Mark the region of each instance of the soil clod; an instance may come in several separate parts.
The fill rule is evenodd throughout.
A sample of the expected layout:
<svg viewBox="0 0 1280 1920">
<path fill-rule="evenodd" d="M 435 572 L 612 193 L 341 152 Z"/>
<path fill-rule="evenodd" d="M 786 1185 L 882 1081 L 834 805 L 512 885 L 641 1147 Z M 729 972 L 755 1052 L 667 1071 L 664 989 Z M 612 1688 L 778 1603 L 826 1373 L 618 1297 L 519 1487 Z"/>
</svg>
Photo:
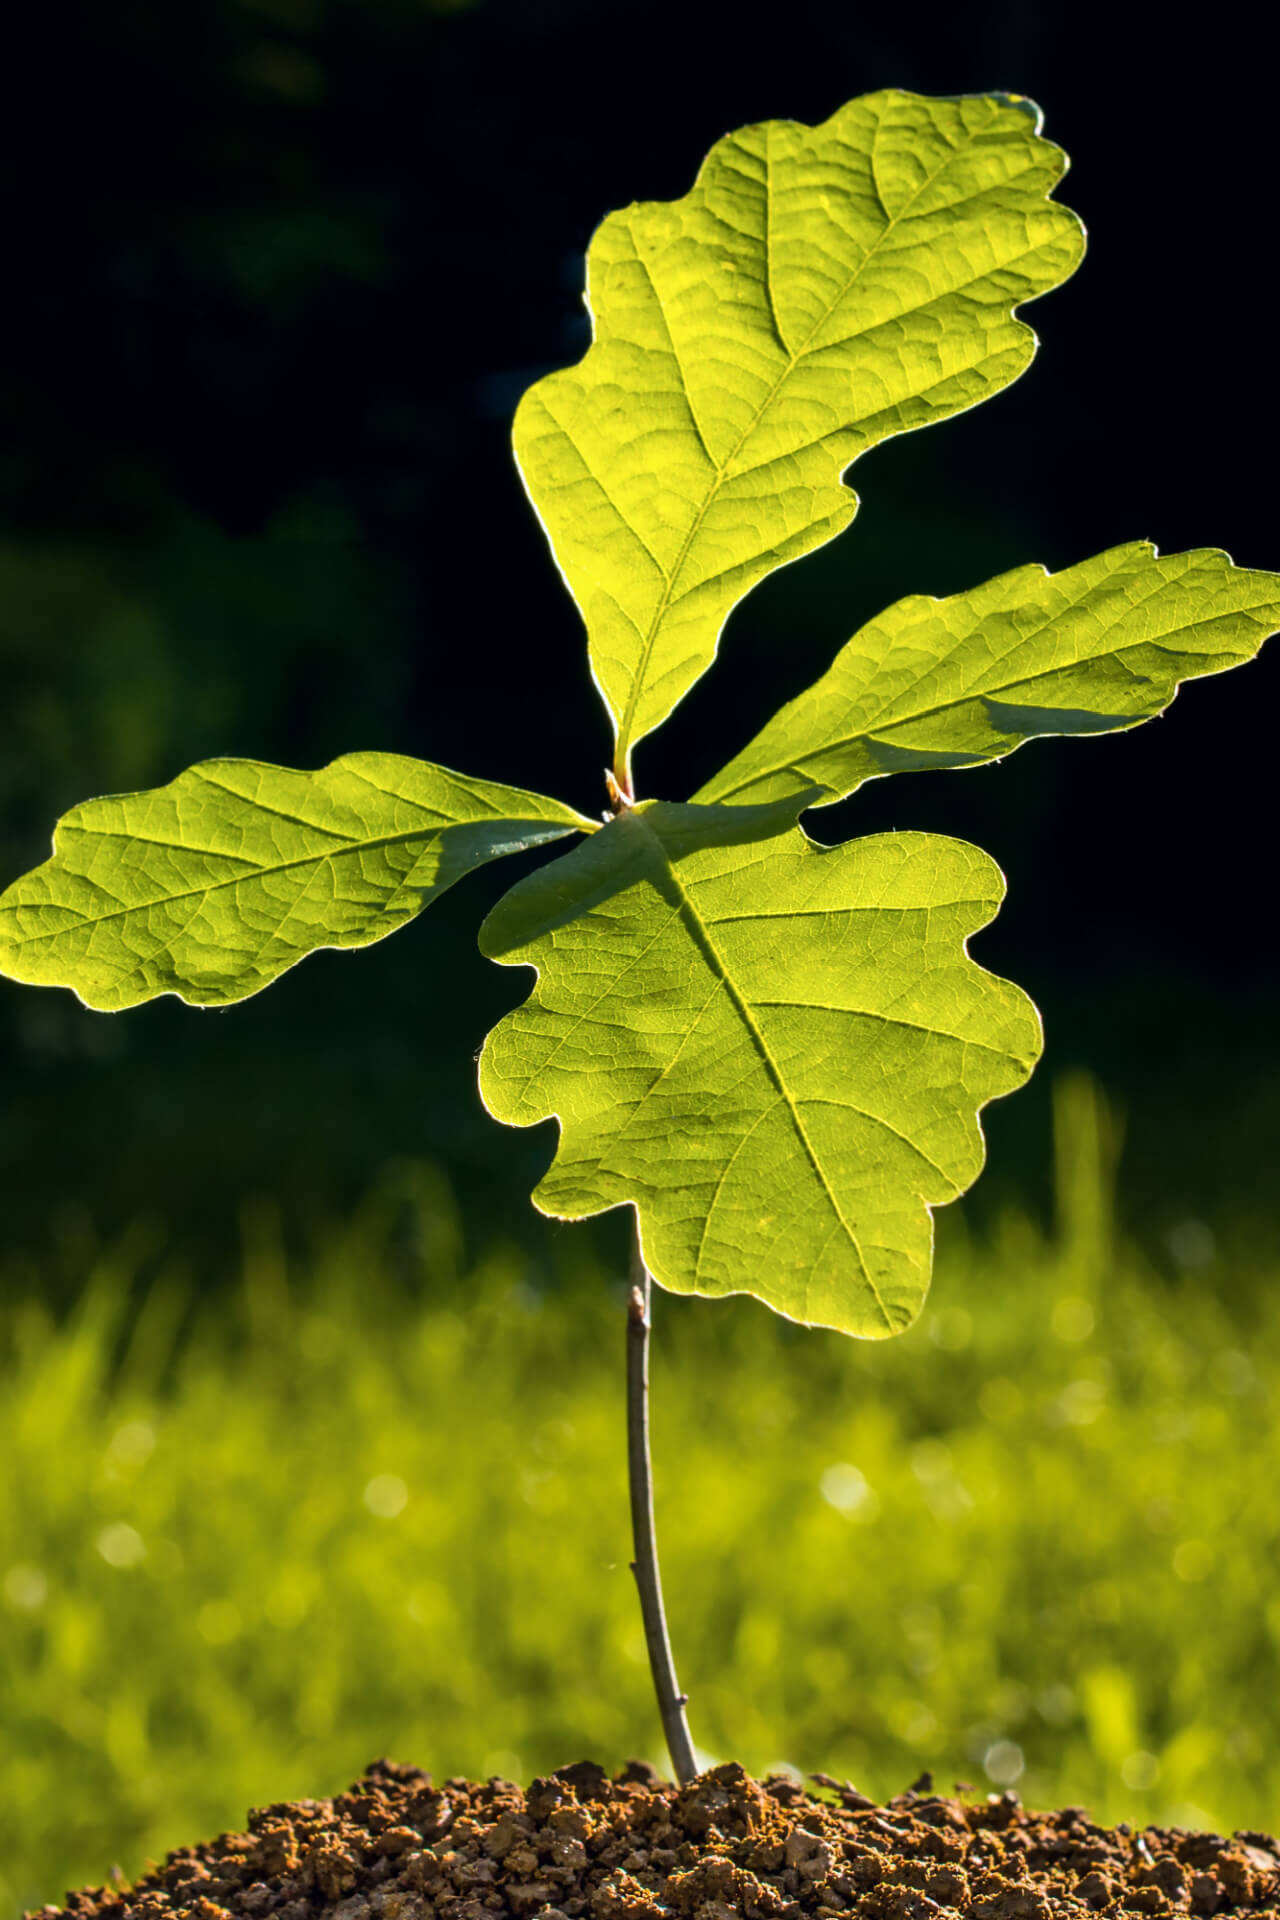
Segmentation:
<svg viewBox="0 0 1280 1920">
<path fill-rule="evenodd" d="M 678 1789 L 637 1761 L 612 1780 L 594 1762 L 577 1762 L 522 1789 L 509 1781 L 449 1779 L 440 1790 L 420 1771 L 382 1760 L 334 1800 L 281 1803 L 250 1813 L 247 1831 L 176 1851 L 136 1882 L 69 1893 L 64 1907 L 46 1906 L 30 1920 L 384 1920 L 845 1920 L 1044 1920 L 1072 1916 L 1280 1916 L 1280 1840 L 1252 1830 L 1228 1837 L 1173 1828 L 1098 1827 L 1080 1807 L 1030 1813 L 1012 1791 L 973 1800 L 937 1793 L 927 1772 L 893 1801 L 878 1807 L 849 1782 L 814 1774 L 821 1798 L 781 1774 L 757 1783 L 737 1764 L 720 1766 Z"/>
</svg>

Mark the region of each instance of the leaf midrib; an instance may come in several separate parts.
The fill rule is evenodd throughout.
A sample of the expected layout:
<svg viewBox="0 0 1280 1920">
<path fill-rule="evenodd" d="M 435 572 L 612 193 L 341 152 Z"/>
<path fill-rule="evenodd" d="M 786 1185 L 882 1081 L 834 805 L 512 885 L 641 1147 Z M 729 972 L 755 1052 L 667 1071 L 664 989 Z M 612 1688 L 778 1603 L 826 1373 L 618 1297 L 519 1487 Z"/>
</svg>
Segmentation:
<svg viewBox="0 0 1280 1920">
<path fill-rule="evenodd" d="M 775 324 L 778 342 L 789 358 L 723 462 L 717 465 L 668 576 L 665 572 L 662 593 L 641 646 L 641 653 L 619 726 L 616 749 L 618 767 L 626 772 L 637 708 L 645 686 L 649 664 L 660 629 L 675 596 L 675 588 L 688 555 L 729 468 L 807 352 L 815 335 L 847 297 L 886 239 L 918 199 L 978 137 L 977 131 L 969 131 L 963 145 L 951 148 L 944 162 L 923 180 L 896 214 L 888 217 L 882 231 L 794 351 L 789 348 Z M 681 387 L 699 442 L 706 444 L 673 342 L 672 356 L 680 376 Z M 771 257 L 766 257 L 766 287 L 771 313 L 775 306 L 771 277 Z M 773 123 L 768 123 L 765 156 L 767 177 L 770 171 Z M 766 226 L 771 201 L 766 193 Z M 654 287 L 660 313 L 663 304 Z"/>
<path fill-rule="evenodd" d="M 717 979 L 721 982 L 753 1048 L 764 1065 L 767 1076 L 785 1105 L 796 1135 L 833 1213 L 855 1254 L 864 1281 L 888 1330 L 892 1332 L 893 1322 L 881 1294 L 874 1281 L 856 1235 L 844 1212 L 806 1129 L 797 1104 L 748 1001 L 735 982 L 725 960 L 681 880 L 661 838 L 640 812 L 631 817 L 637 819 L 650 839 L 679 902 L 679 912 L 696 946 Z M 806 1299 L 811 1280 L 811 1274 L 806 1276 Z"/>
<path fill-rule="evenodd" d="M 438 836 L 452 826 L 485 823 L 447 820 L 433 826 L 322 849 L 289 861 L 259 867 L 199 886 L 130 903 L 101 914 L 80 913 L 72 924 L 43 932 L 25 934 L 20 938 L 23 947 L 58 938 L 71 931 L 100 925 L 157 907 L 169 907 L 195 897 L 206 897 L 223 889 L 275 877 L 309 865 L 314 866 Z M 188 846 L 184 843 L 156 842 L 152 843 L 206 858 L 247 860 L 247 856 Z M 21 907 L 29 911 L 59 910 L 72 914 L 76 910 L 63 901 L 21 902 Z M 545 823 L 556 830 L 548 838 L 582 830 L 572 823 Z M 115 829 L 97 836 L 134 842 L 140 837 Z M 396 887 L 407 885 L 406 876 L 399 876 Z M 74 876 L 94 884 L 86 872 Z M 55 842 L 55 859 L 62 850 Z M 8 911 L 20 911 L 16 905 Z M 89 834 L 96 830 L 80 829 Z"/>
</svg>

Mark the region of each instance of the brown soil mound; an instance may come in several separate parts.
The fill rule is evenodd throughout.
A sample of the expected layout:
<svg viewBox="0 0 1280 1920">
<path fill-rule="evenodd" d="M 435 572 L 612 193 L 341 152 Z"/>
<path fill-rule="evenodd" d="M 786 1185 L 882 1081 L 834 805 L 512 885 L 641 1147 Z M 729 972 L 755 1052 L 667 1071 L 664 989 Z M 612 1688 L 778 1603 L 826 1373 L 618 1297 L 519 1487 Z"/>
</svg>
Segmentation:
<svg viewBox="0 0 1280 1920">
<path fill-rule="evenodd" d="M 1177 1829 L 1100 1829 L 1078 1808 L 1032 1814 L 1008 1791 L 974 1803 L 935 1793 L 928 1775 L 883 1807 L 820 1774 L 821 1798 L 780 1776 L 758 1784 L 737 1765 L 722 1766 L 677 1790 L 637 1763 L 615 1781 L 587 1761 L 534 1781 L 527 1794 L 510 1782 L 450 1779 L 439 1789 L 420 1771 L 379 1760 L 348 1792 L 331 1800 L 275 1805 L 250 1814 L 249 1831 L 176 1852 L 132 1888 L 88 1890 L 40 1911 L 40 1920 L 169 1920 L 179 1912 L 192 1920 L 318 1920 L 767 1920 L 924 1920 L 956 1914 L 979 1920 L 1048 1920 L 1051 1915 L 1280 1914 L 1280 1842 L 1256 1832 L 1226 1837 Z"/>
</svg>

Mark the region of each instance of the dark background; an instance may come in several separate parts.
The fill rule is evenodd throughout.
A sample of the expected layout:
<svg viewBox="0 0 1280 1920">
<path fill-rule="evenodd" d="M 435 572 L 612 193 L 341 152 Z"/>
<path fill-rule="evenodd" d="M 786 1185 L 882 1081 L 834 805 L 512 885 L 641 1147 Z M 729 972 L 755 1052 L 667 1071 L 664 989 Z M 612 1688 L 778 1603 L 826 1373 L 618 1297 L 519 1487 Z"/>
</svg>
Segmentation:
<svg viewBox="0 0 1280 1920">
<path fill-rule="evenodd" d="M 519 486 L 509 451 L 509 415 L 525 384 L 583 351 L 582 252 L 602 213 L 632 199 L 680 196 L 715 137 L 758 117 L 823 118 L 848 97 L 886 84 L 943 93 L 999 88 L 1032 94 L 1075 162 L 1062 196 L 1086 218 L 1091 250 L 1077 278 L 1029 312 L 1045 345 L 1027 377 L 971 414 L 884 446 L 855 469 L 863 510 L 841 541 L 769 581 L 732 617 L 718 666 L 637 759 L 641 791 L 682 797 L 818 671 L 858 623 L 904 592 L 951 593 L 1032 558 L 1058 568 L 1129 538 L 1225 546 L 1242 564 L 1280 566 L 1276 505 L 1275 138 L 1264 30 L 1219 6 L 1193 31 L 1142 12 L 1008 4 L 959 13 L 802 0 L 766 10 L 661 0 L 129 0 L 30 15 L 12 60 L 4 146 L 6 287 L 0 367 L 0 633 L 5 695 L 0 777 L 0 863 L 6 880 L 44 857 L 55 815 L 87 794 L 163 783 L 197 758 L 230 752 L 312 767 L 352 748 L 391 748 L 550 792 L 598 812 L 608 740 L 572 610 Z M 998 769 L 880 781 L 819 823 L 821 838 L 902 825 L 972 836 L 1006 868 L 1010 900 L 977 956 L 1026 985 L 1045 1011 L 1049 1071 L 990 1116 L 992 1167 L 975 1205 L 1046 1194 L 1050 1073 L 1075 1064 L 1095 1070 L 1130 1115 L 1124 1206 L 1152 1244 L 1189 1213 L 1230 1232 L 1275 1228 L 1280 1061 L 1271 919 L 1280 644 L 1258 666 L 1189 688 L 1166 718 L 1126 737 L 1035 744 Z M 149 1214 L 214 1272 L 248 1193 L 280 1193 L 291 1220 L 344 1204 L 392 1154 L 434 1155 L 456 1180 L 475 1231 L 539 1233 L 521 1199 L 552 1147 L 552 1129 L 511 1135 L 483 1116 L 472 1056 L 526 979 L 480 961 L 472 937 L 483 908 L 522 870 L 515 860 L 470 879 L 406 933 L 359 955 L 323 954 L 241 1009 L 197 1013 L 170 999 L 117 1018 L 90 1014 L 64 992 L 0 991 L 2 1251 Z"/>
</svg>

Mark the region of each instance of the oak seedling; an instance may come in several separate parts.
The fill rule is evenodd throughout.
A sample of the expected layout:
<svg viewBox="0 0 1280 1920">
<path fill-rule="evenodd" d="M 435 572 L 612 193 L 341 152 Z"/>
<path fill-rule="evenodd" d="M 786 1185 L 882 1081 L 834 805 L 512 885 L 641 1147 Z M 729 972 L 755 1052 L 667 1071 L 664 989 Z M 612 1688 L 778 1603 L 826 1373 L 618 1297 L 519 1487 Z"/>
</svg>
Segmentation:
<svg viewBox="0 0 1280 1920">
<path fill-rule="evenodd" d="M 1244 663 L 1280 624 L 1280 575 L 1240 569 L 1214 549 L 1170 555 L 1131 542 L 1056 573 L 1028 565 L 951 598 L 908 597 L 855 633 L 826 672 L 686 801 L 639 796 L 632 755 L 714 662 L 726 616 L 759 579 L 840 534 L 859 506 L 843 475 L 879 441 L 975 406 L 1026 370 L 1038 341 L 1017 310 L 1065 281 L 1084 253 L 1081 223 L 1051 196 L 1067 164 L 1029 101 L 1003 94 L 933 100 L 891 90 L 850 102 L 817 128 L 778 120 L 717 141 L 685 198 L 611 213 L 587 258 L 593 342 L 579 363 L 532 385 L 517 410 L 513 442 L 522 477 L 587 632 L 590 669 L 613 724 L 614 752 L 602 821 L 547 797 L 395 754 L 357 751 L 311 773 L 229 758 L 202 762 L 158 790 L 86 801 L 57 825 L 53 856 L 0 899 L 0 969 L 23 982 L 71 987 L 89 1007 L 117 1012 L 166 992 L 203 1007 L 243 1000 L 317 948 L 365 946 L 401 928 L 469 870 L 507 853 L 577 838 L 500 900 L 479 931 L 487 957 L 536 970 L 530 997 L 489 1035 L 480 1063 L 481 1097 L 496 1118 L 518 1127 L 558 1119 L 559 1150 L 532 1198 L 545 1213 L 575 1219 L 629 1204 L 637 1225 L 628 1339 L 629 1454 L 638 1587 L 664 1728 L 678 1777 L 697 1771 L 662 1618 L 646 1433 L 650 1277 L 672 1292 L 751 1293 L 781 1314 L 864 1338 L 901 1332 L 920 1312 L 931 1272 L 932 1208 L 957 1198 L 981 1171 L 980 1108 L 1026 1081 L 1042 1048 L 1039 1016 L 1027 996 L 971 960 L 965 942 L 996 915 L 1005 883 L 987 854 L 948 836 L 899 831 L 823 846 L 798 821 L 895 771 L 976 767 L 1039 737 L 1121 731 L 1164 710 L 1182 680 Z"/>
</svg>

